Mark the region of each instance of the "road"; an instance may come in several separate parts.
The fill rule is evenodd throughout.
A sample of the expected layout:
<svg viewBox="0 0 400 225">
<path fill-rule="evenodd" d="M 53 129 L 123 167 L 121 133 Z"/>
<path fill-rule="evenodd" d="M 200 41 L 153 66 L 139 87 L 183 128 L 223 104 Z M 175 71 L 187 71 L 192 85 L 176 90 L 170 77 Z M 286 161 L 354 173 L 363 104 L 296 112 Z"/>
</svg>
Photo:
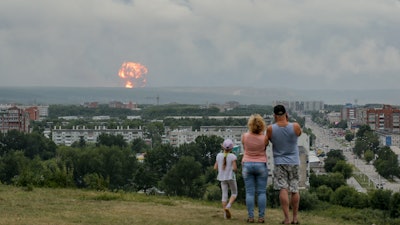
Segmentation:
<svg viewBox="0 0 400 225">
<path fill-rule="evenodd" d="M 363 160 L 358 158 L 352 153 L 351 146 L 344 141 L 342 143 L 337 140 L 344 137 L 336 137 L 327 130 L 312 122 L 310 118 L 306 116 L 306 122 L 305 127 L 310 128 L 316 137 L 315 146 L 323 150 L 327 153 L 331 149 L 341 149 L 348 162 L 358 168 L 360 172 L 364 174 L 368 177 L 370 182 L 373 182 L 374 186 L 382 184 L 383 189 L 391 190 L 394 192 L 400 192 L 400 182 L 390 182 L 381 176 L 376 172 L 375 168 L 372 164 L 368 164 Z M 347 182 L 357 188 L 355 189 L 359 189 L 357 185 L 355 179 Z M 363 191 L 362 189 L 358 191 Z"/>
</svg>

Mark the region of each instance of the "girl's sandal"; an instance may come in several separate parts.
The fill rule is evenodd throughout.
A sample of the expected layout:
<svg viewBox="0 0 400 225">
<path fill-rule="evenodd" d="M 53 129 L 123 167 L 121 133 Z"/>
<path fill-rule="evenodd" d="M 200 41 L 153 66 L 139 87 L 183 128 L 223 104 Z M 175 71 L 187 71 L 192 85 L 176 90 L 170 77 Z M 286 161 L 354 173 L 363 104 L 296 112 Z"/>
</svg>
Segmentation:
<svg viewBox="0 0 400 225">
<path fill-rule="evenodd" d="M 258 223 L 264 223 L 265 222 L 264 218 L 259 218 L 258 221 Z"/>
<path fill-rule="evenodd" d="M 247 221 L 247 223 L 254 223 L 254 218 L 248 218 Z"/>
</svg>

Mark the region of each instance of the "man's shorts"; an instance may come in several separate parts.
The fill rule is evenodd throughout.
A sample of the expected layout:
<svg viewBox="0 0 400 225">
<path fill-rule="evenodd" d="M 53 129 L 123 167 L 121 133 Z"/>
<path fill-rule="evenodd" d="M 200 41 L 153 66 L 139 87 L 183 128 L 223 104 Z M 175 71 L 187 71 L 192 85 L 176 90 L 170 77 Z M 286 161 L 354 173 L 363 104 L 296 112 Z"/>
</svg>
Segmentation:
<svg viewBox="0 0 400 225">
<path fill-rule="evenodd" d="M 274 181 L 273 179 L 274 185 L 274 189 L 277 190 L 286 189 L 291 192 L 294 193 L 298 192 L 299 176 L 299 165 L 275 165 L 274 168 Z"/>
</svg>

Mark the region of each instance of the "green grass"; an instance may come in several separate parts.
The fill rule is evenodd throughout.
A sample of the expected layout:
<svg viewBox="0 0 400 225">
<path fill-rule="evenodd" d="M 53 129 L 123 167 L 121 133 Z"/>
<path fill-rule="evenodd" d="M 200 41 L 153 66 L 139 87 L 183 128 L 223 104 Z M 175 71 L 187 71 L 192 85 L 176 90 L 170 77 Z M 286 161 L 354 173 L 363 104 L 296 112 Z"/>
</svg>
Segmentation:
<svg viewBox="0 0 400 225">
<path fill-rule="evenodd" d="M 219 200 L 212 202 L 178 197 L 156 196 L 147 196 L 143 194 L 118 192 L 119 193 L 90 191 L 77 189 L 57 189 L 35 188 L 29 190 L 12 186 L 0 185 L 0 225 L 43 225 L 92 224 L 101 225 L 150 224 L 165 225 L 186 224 L 199 225 L 208 224 L 212 225 L 227 224 L 233 225 L 238 224 L 245 224 L 247 213 L 245 205 L 237 203 L 232 206 L 232 220 L 224 220 Z M 301 211 L 299 217 L 301 224 L 308 225 L 322 224 L 326 225 L 349 224 L 358 224 L 349 220 L 349 210 L 335 208 L 333 209 L 323 209 L 315 211 Z M 283 217 L 281 210 L 267 208 L 266 217 L 266 224 L 279 224 Z"/>
</svg>

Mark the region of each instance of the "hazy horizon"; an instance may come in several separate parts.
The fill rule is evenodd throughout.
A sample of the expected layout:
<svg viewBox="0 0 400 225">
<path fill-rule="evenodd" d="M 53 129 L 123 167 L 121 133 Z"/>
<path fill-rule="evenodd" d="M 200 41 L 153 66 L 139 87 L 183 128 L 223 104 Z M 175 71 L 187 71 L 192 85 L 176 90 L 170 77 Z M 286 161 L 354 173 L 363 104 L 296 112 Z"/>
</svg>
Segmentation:
<svg viewBox="0 0 400 225">
<path fill-rule="evenodd" d="M 173 103 L 184 104 L 212 104 L 210 103 L 222 104 L 228 101 L 237 101 L 241 104 L 245 105 L 254 104 L 271 105 L 273 101 L 322 101 L 326 104 L 333 105 L 343 105 L 349 103 L 361 105 L 370 104 L 379 104 L 400 105 L 400 90 L 300 90 L 277 88 L 213 87 L 164 87 L 154 88 L 148 87 L 131 89 L 118 87 L 43 87 L 0 87 L 0 104 L 12 103 L 31 104 L 81 104 L 85 102 L 92 102 L 107 103 L 111 101 L 116 101 L 127 102 L 131 101 L 140 104 L 167 104 Z"/>
</svg>

